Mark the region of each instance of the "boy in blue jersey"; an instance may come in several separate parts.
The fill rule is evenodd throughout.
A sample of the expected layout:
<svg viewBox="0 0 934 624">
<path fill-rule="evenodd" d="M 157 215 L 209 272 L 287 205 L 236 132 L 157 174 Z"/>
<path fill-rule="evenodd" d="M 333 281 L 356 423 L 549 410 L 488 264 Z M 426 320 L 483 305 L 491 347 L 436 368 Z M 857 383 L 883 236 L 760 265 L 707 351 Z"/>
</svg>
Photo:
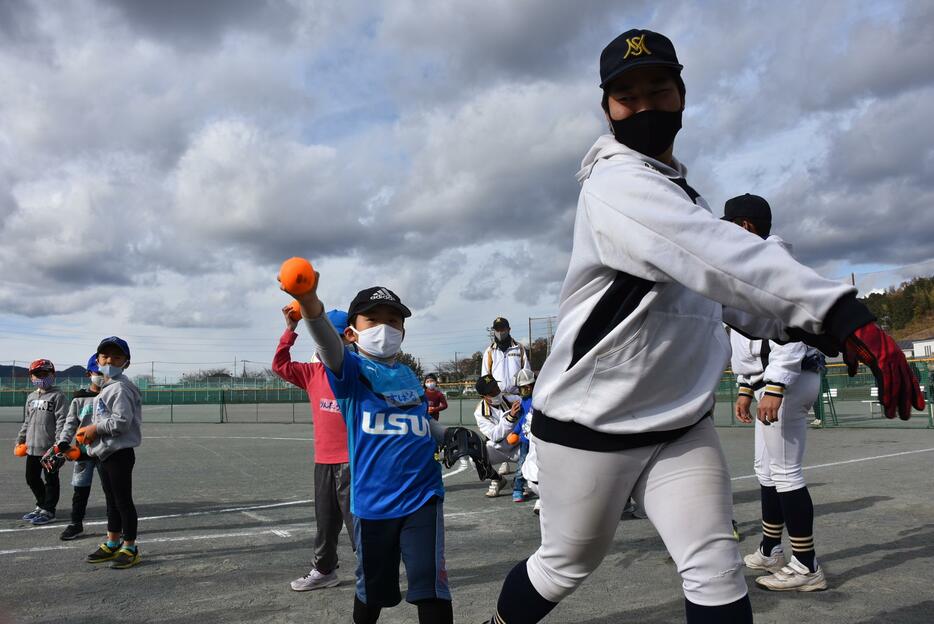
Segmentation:
<svg viewBox="0 0 934 624">
<path fill-rule="evenodd" d="M 405 563 L 408 585 L 406 600 L 417 606 L 419 623 L 450 624 L 454 620 L 444 558 L 442 501 L 444 493 L 440 467 L 434 456 L 438 442 L 443 440 L 445 428 L 429 417 L 421 383 L 412 370 L 396 361 L 404 335 L 404 320 L 412 314 L 393 292 L 380 286 L 358 292 L 348 310 L 348 326 L 343 336 L 356 346 L 357 352 L 345 348 L 341 337 L 326 316 L 315 288 L 301 296 L 290 293 L 301 303 L 301 310 L 347 425 L 351 475 L 351 505 L 357 549 L 356 590 L 353 613 L 354 624 L 376 623 L 382 608 L 398 605 L 401 600 L 399 585 L 400 558 Z"/>
</svg>

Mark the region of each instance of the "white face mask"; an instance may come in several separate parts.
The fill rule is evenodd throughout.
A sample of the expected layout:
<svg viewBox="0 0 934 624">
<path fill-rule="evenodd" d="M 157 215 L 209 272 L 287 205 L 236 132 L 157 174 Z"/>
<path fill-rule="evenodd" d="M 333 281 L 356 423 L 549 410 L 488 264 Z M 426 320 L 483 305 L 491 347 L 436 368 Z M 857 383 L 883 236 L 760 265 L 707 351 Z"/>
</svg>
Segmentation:
<svg viewBox="0 0 934 624">
<path fill-rule="evenodd" d="M 382 324 L 359 331 L 352 327 L 350 328 L 357 335 L 357 344 L 360 349 L 373 356 L 384 359 L 393 357 L 399 353 L 404 336 L 403 332 L 386 324 Z"/>
<path fill-rule="evenodd" d="M 494 337 L 497 342 L 502 342 L 510 338 L 510 334 L 509 330 L 502 331 L 494 331 Z"/>
<path fill-rule="evenodd" d="M 490 399 L 490 401 L 491 405 L 496 406 L 500 406 L 503 402 L 503 395 L 504 394 L 500 393 Z"/>
<path fill-rule="evenodd" d="M 428 389 L 435 389 L 437 386 L 438 385 L 434 382 L 428 382 L 427 381 L 426 386 Z"/>
<path fill-rule="evenodd" d="M 124 368 L 113 365 L 107 365 L 100 365 L 99 368 L 101 373 L 107 378 L 113 379 L 118 377 L 123 374 Z"/>
<path fill-rule="evenodd" d="M 105 379 L 103 375 L 90 375 L 90 383 L 95 386 L 100 387 L 103 385 Z"/>
</svg>

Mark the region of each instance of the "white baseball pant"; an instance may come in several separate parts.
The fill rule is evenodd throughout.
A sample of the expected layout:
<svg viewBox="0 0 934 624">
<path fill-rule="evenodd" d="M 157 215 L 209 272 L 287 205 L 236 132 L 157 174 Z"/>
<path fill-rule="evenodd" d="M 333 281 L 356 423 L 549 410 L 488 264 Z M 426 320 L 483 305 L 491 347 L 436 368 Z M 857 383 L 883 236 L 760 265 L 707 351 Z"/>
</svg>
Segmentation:
<svg viewBox="0 0 934 624">
<path fill-rule="evenodd" d="M 820 374 L 813 371 L 802 371 L 798 378 L 787 387 L 778 414 L 778 420 L 767 425 L 756 419 L 755 424 L 755 448 L 754 469 L 760 484 L 767 487 L 775 487 L 778 492 L 790 492 L 806 486 L 802 468 L 806 444 L 808 413 L 818 396 L 820 385 Z M 766 390 L 760 389 L 756 394 L 757 401 L 761 399 Z"/>
<path fill-rule="evenodd" d="M 615 452 L 596 452 L 571 448 L 537 439 L 542 544 L 527 562 L 528 575 L 537 592 L 549 601 L 558 602 L 570 594 L 598 567 L 612 543 L 624 507 L 631 494 L 642 507 L 663 540 L 681 576 L 684 595 L 690 602 L 704 606 L 724 605 L 740 599 L 748 593 L 738 546 L 732 535 L 732 495 L 729 475 L 712 419 L 706 418 L 673 442 Z"/>
</svg>

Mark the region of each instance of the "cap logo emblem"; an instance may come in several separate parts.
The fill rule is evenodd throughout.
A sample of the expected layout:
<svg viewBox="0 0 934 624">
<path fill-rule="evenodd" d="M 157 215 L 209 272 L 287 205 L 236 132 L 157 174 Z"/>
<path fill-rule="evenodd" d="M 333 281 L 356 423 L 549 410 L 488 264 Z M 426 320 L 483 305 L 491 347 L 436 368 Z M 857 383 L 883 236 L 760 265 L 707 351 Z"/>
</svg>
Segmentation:
<svg viewBox="0 0 934 624">
<path fill-rule="evenodd" d="M 384 288 L 380 288 L 380 289 L 371 295 L 370 300 L 394 300 L 391 294 Z"/>
<path fill-rule="evenodd" d="M 633 37 L 626 40 L 627 44 L 627 50 L 623 58 L 625 60 L 631 56 L 636 57 L 643 55 L 651 55 L 652 53 L 646 46 L 644 39 L 645 39 L 645 33 L 636 37 Z"/>
</svg>

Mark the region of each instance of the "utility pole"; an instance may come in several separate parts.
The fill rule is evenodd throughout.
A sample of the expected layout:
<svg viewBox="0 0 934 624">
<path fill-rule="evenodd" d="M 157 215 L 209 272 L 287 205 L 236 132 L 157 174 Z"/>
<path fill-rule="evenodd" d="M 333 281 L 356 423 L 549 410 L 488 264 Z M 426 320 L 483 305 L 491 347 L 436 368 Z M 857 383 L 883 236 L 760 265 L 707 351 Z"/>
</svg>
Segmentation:
<svg viewBox="0 0 934 624">
<path fill-rule="evenodd" d="M 455 370 L 453 374 L 458 375 L 460 374 L 458 363 L 458 354 L 455 350 L 454 357 Z"/>
</svg>

